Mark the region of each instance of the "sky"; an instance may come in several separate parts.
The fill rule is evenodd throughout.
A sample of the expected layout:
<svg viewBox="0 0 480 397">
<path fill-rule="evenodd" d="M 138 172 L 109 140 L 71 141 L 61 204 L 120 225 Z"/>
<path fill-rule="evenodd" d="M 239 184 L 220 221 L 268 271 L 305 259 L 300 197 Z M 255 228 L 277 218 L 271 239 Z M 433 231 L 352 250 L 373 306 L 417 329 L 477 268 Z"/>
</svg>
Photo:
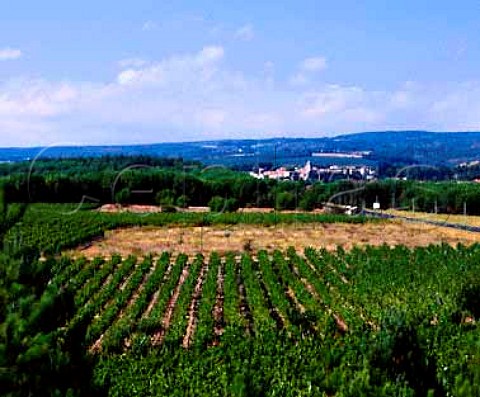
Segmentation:
<svg viewBox="0 0 480 397">
<path fill-rule="evenodd" d="M 480 4 L 479 0 L 439 1 L 322 0 L 230 1 L 116 0 L 70 2 L 55 0 L 0 0 L 0 146 L 37 146 L 67 144 L 124 144 L 223 139 L 283 137 L 318 137 L 365 131 L 389 130 L 480 131 Z"/>
</svg>

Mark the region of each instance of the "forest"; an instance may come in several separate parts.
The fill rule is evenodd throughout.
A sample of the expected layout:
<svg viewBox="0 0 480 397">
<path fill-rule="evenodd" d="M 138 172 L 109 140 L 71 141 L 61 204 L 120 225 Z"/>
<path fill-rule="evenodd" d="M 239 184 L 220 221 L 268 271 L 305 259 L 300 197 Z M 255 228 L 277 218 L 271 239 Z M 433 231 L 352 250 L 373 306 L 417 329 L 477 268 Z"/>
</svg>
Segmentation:
<svg viewBox="0 0 480 397">
<path fill-rule="evenodd" d="M 390 178 L 373 181 L 339 181 L 328 183 L 321 182 L 258 180 L 243 172 L 233 171 L 222 166 L 204 166 L 197 162 L 140 156 L 134 157 L 106 157 L 55 160 L 45 159 L 30 163 L 3 164 L 0 169 L 6 197 L 12 203 L 79 203 L 102 204 L 107 203 L 160 205 L 166 207 L 209 206 L 214 210 L 221 208 L 231 211 L 246 207 L 286 210 L 300 209 L 306 211 L 321 207 L 327 202 L 371 208 L 373 203 L 378 200 L 382 209 L 393 208 L 410 209 L 414 206 L 417 211 L 447 213 L 463 213 L 465 208 L 470 215 L 480 215 L 480 184 L 466 181 L 439 181 L 405 180 Z"/>
</svg>

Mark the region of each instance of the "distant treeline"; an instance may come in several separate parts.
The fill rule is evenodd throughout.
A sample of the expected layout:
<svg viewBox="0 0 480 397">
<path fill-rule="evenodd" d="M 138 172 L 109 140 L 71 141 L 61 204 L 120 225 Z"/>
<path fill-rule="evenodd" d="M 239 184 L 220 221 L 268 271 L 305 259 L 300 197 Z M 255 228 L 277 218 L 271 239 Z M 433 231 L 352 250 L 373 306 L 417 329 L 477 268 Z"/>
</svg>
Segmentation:
<svg viewBox="0 0 480 397">
<path fill-rule="evenodd" d="M 181 170 L 202 167 L 199 162 L 184 160 L 181 158 L 163 158 L 147 156 L 129 156 L 117 155 L 115 156 L 91 157 L 67 158 L 60 159 L 54 158 L 45 158 L 41 157 L 33 160 L 14 163 L 6 163 L 0 164 L 0 176 L 22 175 L 26 177 L 30 174 L 47 176 L 52 174 L 57 175 L 75 177 L 84 175 L 91 172 L 105 172 L 120 171 L 131 168 L 143 168 L 154 167 L 167 168 Z"/>
<path fill-rule="evenodd" d="M 34 163 L 20 163 L 0 166 L 0 173 L 3 177 L 6 199 L 10 202 L 78 203 L 82 201 L 101 204 L 106 203 L 162 205 L 166 208 L 193 206 L 209 206 L 214 210 L 233 211 L 240 207 L 255 207 L 312 210 L 329 201 L 336 203 L 370 207 L 378 200 L 383 208 L 414 208 L 418 211 L 460 213 L 466 208 L 468 214 L 480 214 L 480 184 L 454 181 L 426 182 L 409 180 L 389 179 L 372 182 L 340 181 L 329 183 L 310 183 L 302 181 L 292 181 L 258 180 L 245 173 L 237 172 L 221 167 L 205 167 L 197 162 L 187 162 L 180 159 L 163 159 L 147 157 L 106 157 L 90 159 L 39 160 Z"/>
</svg>

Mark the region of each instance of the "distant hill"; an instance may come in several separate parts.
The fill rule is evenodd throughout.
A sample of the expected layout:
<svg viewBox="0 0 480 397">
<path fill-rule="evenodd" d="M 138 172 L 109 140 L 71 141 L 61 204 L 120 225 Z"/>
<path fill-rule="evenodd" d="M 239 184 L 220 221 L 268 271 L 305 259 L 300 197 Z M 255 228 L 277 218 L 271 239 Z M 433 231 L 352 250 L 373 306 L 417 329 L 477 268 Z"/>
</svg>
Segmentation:
<svg viewBox="0 0 480 397">
<path fill-rule="evenodd" d="M 480 132 L 438 132 L 416 131 L 386 131 L 384 132 L 368 132 L 339 136 L 331 139 L 336 145 L 344 150 L 372 150 L 374 157 L 391 159 L 396 157 L 409 158 L 417 162 L 423 162 L 431 164 L 457 164 L 464 161 L 469 161 L 480 158 Z"/>
<path fill-rule="evenodd" d="M 47 149 L 37 148 L 0 148 L 0 161 L 16 161 L 31 160 L 37 156 L 58 158 L 63 157 L 92 157 L 110 155 L 149 155 L 165 157 L 181 157 L 185 159 L 198 160 L 207 164 L 219 164 L 244 168 L 249 168 L 264 164 L 290 165 L 301 164 L 308 160 L 319 165 L 333 163 L 362 163 L 369 164 L 383 162 L 389 163 L 418 164 L 453 166 L 463 162 L 480 159 L 480 132 L 438 132 L 416 131 L 387 131 L 383 132 L 368 132 L 349 134 L 326 138 L 279 138 L 255 140 L 229 140 L 175 143 L 163 143 L 147 145 L 53 147 Z M 361 159 L 349 158 L 342 159 L 323 157 L 312 157 L 313 152 L 370 152 Z"/>
</svg>

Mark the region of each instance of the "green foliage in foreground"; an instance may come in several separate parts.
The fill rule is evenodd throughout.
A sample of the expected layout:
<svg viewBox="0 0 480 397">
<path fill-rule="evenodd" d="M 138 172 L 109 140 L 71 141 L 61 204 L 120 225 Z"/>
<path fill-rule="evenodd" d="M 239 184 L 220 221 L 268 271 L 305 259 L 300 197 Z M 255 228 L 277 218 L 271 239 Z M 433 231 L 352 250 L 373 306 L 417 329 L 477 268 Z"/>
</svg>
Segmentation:
<svg viewBox="0 0 480 397">
<path fill-rule="evenodd" d="M 60 329 L 74 311 L 75 307 L 72 297 L 72 291 L 63 285 L 65 280 L 54 282 L 52 278 L 61 263 L 68 264 L 67 260 L 58 263 L 40 261 L 33 255 L 21 255 L 20 259 L 13 258 L 0 249 L 0 390 L 2 395 L 12 397 L 35 396 L 75 396 L 90 393 L 90 380 L 92 368 L 81 346 L 81 340 L 74 335 L 65 338 Z M 4 196 L 0 193 L 0 233 L 1 237 L 22 220 L 26 209 L 25 205 L 8 205 L 4 200 Z"/>
<path fill-rule="evenodd" d="M 135 327 L 157 283 L 160 293 L 158 306 L 164 307 L 186 262 L 186 256 L 180 256 L 166 281 L 162 278 L 171 259 L 165 254 L 159 259 L 139 301 L 123 314 L 134 323 L 118 321 L 116 316 L 134 292 L 154 260 L 148 257 L 136 267 L 134 258 L 89 261 L 64 258 L 28 264 L 0 261 L 5 276 L 1 289 L 7 291 L 0 329 L 0 385 L 5 395 L 18 396 L 40 395 L 131 396 L 472 396 L 479 395 L 480 327 L 466 319 L 476 317 L 479 288 L 480 246 L 464 247 L 434 246 L 414 249 L 381 247 L 332 252 L 307 249 L 304 256 L 291 250 L 268 257 L 265 252 L 259 253 L 258 260 L 247 256 L 233 264 L 231 255 L 223 266 L 215 254 L 210 260 L 212 272 L 204 286 L 208 299 L 200 301 L 198 338 L 209 341 L 212 337 L 212 321 L 204 321 L 208 312 L 201 308 L 203 304 L 212 306 L 215 287 L 214 279 L 220 265 L 225 268 L 227 293 L 237 289 L 235 281 L 227 283 L 228 274 L 238 271 L 246 285 L 247 300 L 255 322 L 255 335 L 248 336 L 243 328 L 245 319 L 231 313 L 225 317 L 225 331 L 216 347 L 195 342 L 188 351 L 182 348 L 180 339 L 186 324 L 184 314 L 203 258 L 189 258 L 195 268 L 178 301 L 171 328 L 163 344 L 154 347 L 150 343 L 150 335 L 155 329 Z M 287 285 L 291 287 L 304 307 L 310 311 L 307 318 L 317 326 L 314 334 L 301 330 L 302 319 L 284 308 L 291 304 L 281 292 Z M 100 327 L 108 333 L 104 343 L 113 347 L 131 332 L 136 333 L 128 350 L 106 350 L 98 356 L 87 358 L 86 350 L 99 335 Z M 319 296 L 303 292 L 301 283 L 287 277 L 294 268 L 311 282 Z M 290 319 L 286 329 L 277 329 L 267 302 L 275 302 L 277 309 Z M 329 302 L 328 307 L 348 320 L 349 330 L 342 333 L 321 302 Z M 231 297 L 225 307 L 240 313 L 237 295 Z M 114 277 L 103 287 L 110 271 Z M 350 283 L 343 283 L 340 274 L 349 279 Z M 125 281 L 125 289 L 114 288 Z M 161 311 L 152 321 L 161 319 Z M 259 288 L 263 281 L 268 288 Z M 14 272 L 15 265 L 22 271 Z"/>
<path fill-rule="evenodd" d="M 347 345 L 345 340 L 332 338 L 322 341 L 309 338 L 295 343 L 280 335 L 255 339 L 234 338 L 217 348 L 212 348 L 202 352 L 194 351 L 185 351 L 178 348 L 164 347 L 143 357 L 132 355 L 101 359 L 96 369 L 94 381 L 100 385 L 109 385 L 109 396 L 139 395 L 160 396 L 361 396 L 373 395 L 378 396 L 412 396 L 413 392 L 403 381 L 397 382 L 391 379 L 379 368 L 369 367 L 369 353 L 368 337 L 360 337 L 357 341 L 349 340 Z"/>
<path fill-rule="evenodd" d="M 101 214 L 89 210 L 75 211 L 72 205 L 34 205 L 29 207 L 11 205 L 3 207 L 2 233 L 6 233 L 6 250 L 0 254 L 0 392 L 7 396 L 406 396 L 480 396 L 480 332 L 479 321 L 480 267 L 480 245 L 454 248 L 444 245 L 412 249 L 401 247 L 368 247 L 332 252 L 310 248 L 301 253 L 291 250 L 266 254 L 204 258 L 179 255 L 169 271 L 170 257 L 165 253 L 159 260 L 114 257 L 109 260 L 94 260 L 62 258 L 38 261 L 34 251 L 56 252 L 102 234 L 104 230 L 118 226 L 145 225 L 238 223 L 273 224 L 277 222 L 362 222 L 366 219 L 336 216 L 268 214 L 162 214 L 145 216 L 130 214 Z M 188 309 L 199 272 L 208 263 L 208 271 L 198 306 L 198 328 L 189 351 L 180 346 L 188 315 Z M 181 290 L 172 318 L 174 322 L 161 345 L 152 346 L 152 335 L 162 327 L 162 315 L 186 265 L 191 269 Z M 216 278 L 220 268 L 224 275 L 224 333 L 220 336 L 213 335 L 214 322 L 209 319 L 216 296 Z M 87 351 L 105 330 L 105 349 L 95 356 Z M 143 318 L 142 314 L 157 291 L 158 300 L 149 317 Z M 301 311 L 286 294 L 291 289 L 305 311 Z M 336 315 L 346 321 L 349 330 L 340 330 Z M 131 336 L 128 349 L 123 341 Z"/>
<path fill-rule="evenodd" d="M 479 342 L 480 330 L 477 325 L 465 320 L 477 316 L 478 292 L 480 288 L 480 246 L 465 247 L 434 246 L 412 250 L 402 247 L 391 249 L 387 247 L 356 249 L 350 252 L 339 250 L 335 253 L 310 249 L 305 251 L 305 259 L 290 249 L 286 256 L 276 251 L 272 262 L 261 252 L 258 263 L 244 257 L 238 264 L 245 283 L 247 296 L 254 323 L 258 325 L 255 336 L 244 336 L 232 327 L 223 335 L 219 347 L 196 346 L 187 352 L 177 342 L 151 348 L 147 338 L 138 338 L 127 355 L 102 356 L 96 367 L 94 381 L 97 386 L 107 385 L 110 396 L 132 395 L 217 396 L 480 396 Z M 329 315 L 326 322 L 316 321 L 320 327 L 313 336 L 295 331 L 297 322 L 291 323 L 288 333 L 274 329 L 266 303 L 268 299 L 279 302 L 283 297 L 270 290 L 262 292 L 258 287 L 258 280 L 262 279 L 268 284 L 277 277 L 264 267 L 273 266 L 282 276 L 286 276 L 292 264 L 300 274 L 312 281 L 323 302 L 328 302 L 331 309 L 348 319 L 350 330 L 341 335 L 333 318 Z M 319 300 L 301 294 L 301 285 L 283 277 L 279 281 L 281 288 L 291 285 L 301 303 L 314 311 L 308 317 L 313 321 L 327 315 L 318 308 Z M 349 279 L 350 283 L 341 282 L 340 274 Z M 293 313 L 283 313 L 291 319 Z"/>
</svg>

